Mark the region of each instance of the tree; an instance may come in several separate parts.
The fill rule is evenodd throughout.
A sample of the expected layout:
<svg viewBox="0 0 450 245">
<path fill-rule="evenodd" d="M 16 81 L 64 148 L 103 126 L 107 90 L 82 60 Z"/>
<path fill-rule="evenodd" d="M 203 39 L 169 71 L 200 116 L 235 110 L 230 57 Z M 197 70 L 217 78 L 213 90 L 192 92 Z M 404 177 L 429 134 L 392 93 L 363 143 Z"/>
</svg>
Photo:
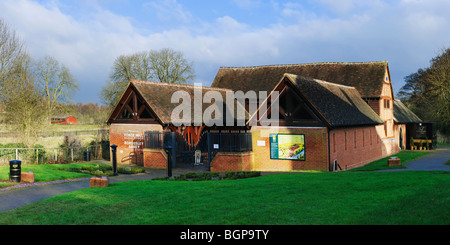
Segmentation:
<svg viewBox="0 0 450 245">
<path fill-rule="evenodd" d="M 45 109 L 45 102 L 38 89 L 33 77 L 31 66 L 31 59 L 27 56 L 23 56 L 22 59 L 16 59 L 10 76 L 6 79 L 2 90 L 0 91 L 2 96 L 2 103 L 5 107 L 4 111 L 5 115 L 5 121 L 12 127 L 13 131 L 17 132 L 22 142 L 28 145 L 36 140 L 38 133 L 42 128 L 45 117 L 43 112 Z"/>
<path fill-rule="evenodd" d="M 193 67 L 193 63 L 188 61 L 184 58 L 182 53 L 169 49 L 163 49 L 159 51 L 150 51 L 149 56 L 150 60 L 150 64 L 155 76 L 158 81 L 168 83 L 175 83 L 186 84 L 191 82 L 195 78 Z"/>
<path fill-rule="evenodd" d="M 188 61 L 181 52 L 176 51 L 169 49 L 163 49 L 159 51 L 140 52 L 129 55 L 122 55 L 115 59 L 112 67 L 112 71 L 110 75 L 110 79 L 103 88 L 100 94 L 103 103 L 111 107 L 114 107 L 120 97 L 131 79 L 147 81 L 153 81 L 169 83 L 174 83 L 189 84 L 194 78 L 193 63 Z"/>
<path fill-rule="evenodd" d="M 441 51 L 441 53 L 430 61 L 430 67 L 423 69 L 419 69 L 417 72 L 405 77 L 406 84 L 402 87 L 398 95 L 404 103 L 410 107 L 422 120 L 435 122 L 437 129 L 443 134 L 450 135 L 450 48 L 446 48 Z"/>
<path fill-rule="evenodd" d="M 23 43 L 18 37 L 14 31 L 9 29 L 7 23 L 0 19 L 0 103 L 2 103 L 4 120 L 11 127 L 13 131 L 18 133 L 21 141 L 27 144 L 33 142 L 42 126 L 43 103 L 42 98 L 37 89 L 31 67 L 31 59 L 26 51 Z"/>
<path fill-rule="evenodd" d="M 6 22 L 0 19 L 0 89 L 2 89 L 4 83 L 7 78 L 12 75 L 12 71 L 16 68 L 14 68 L 18 63 L 20 61 L 24 60 L 24 56 L 27 55 L 22 41 L 16 36 L 15 32 L 10 30 Z"/>
<path fill-rule="evenodd" d="M 75 92 L 78 88 L 78 83 L 74 76 L 71 74 L 69 69 L 62 64 L 60 64 L 56 59 L 47 56 L 44 59 L 37 61 L 36 65 L 35 70 L 36 79 L 40 89 L 44 95 L 46 103 L 47 109 L 47 117 L 49 118 L 55 111 L 58 101 L 65 101 L 69 100 L 73 92 Z"/>
</svg>

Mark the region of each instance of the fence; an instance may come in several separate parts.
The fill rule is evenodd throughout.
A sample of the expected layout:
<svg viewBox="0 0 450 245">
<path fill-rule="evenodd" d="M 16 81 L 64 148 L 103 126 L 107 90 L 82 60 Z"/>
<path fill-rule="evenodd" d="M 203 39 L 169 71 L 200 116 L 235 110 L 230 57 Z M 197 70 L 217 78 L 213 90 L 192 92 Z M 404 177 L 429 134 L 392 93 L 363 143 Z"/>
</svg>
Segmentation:
<svg viewBox="0 0 450 245">
<path fill-rule="evenodd" d="M 108 135 L 110 130 L 106 129 L 101 129 L 99 130 L 86 130 L 66 131 L 60 131 L 46 132 L 42 132 L 38 134 L 38 137 L 56 137 L 70 135 Z M 17 137 L 18 134 L 14 132 L 0 132 L 0 138 L 12 138 Z"/>
<path fill-rule="evenodd" d="M 109 148 L 105 150 L 105 145 L 100 144 L 86 147 L 53 148 L 0 148 L 0 165 L 8 165 L 10 160 L 21 160 L 23 164 L 34 164 L 57 163 L 66 163 L 71 162 L 84 161 L 88 159 L 93 160 L 103 159 L 106 151 L 108 152 L 108 158 L 109 156 Z"/>
<path fill-rule="evenodd" d="M 253 150 L 252 145 L 252 133 L 210 133 L 211 140 L 210 138 L 211 145 L 213 150 L 216 150 L 220 152 L 245 152 Z"/>
<path fill-rule="evenodd" d="M 206 151 L 209 146 L 213 151 L 226 152 L 241 152 L 252 151 L 252 137 L 251 133 L 205 133 L 201 138 L 197 146 L 198 147 L 188 146 L 187 143 L 182 138 L 180 134 L 176 134 L 176 148 L 180 151 L 191 151 L 197 148 L 201 148 L 202 151 Z M 160 132 L 148 131 L 144 133 L 145 137 L 145 148 L 156 149 L 163 149 L 167 145 L 171 145 L 171 138 L 166 136 L 170 136 L 171 132 Z M 207 134 L 210 138 L 209 145 L 208 147 Z"/>
</svg>

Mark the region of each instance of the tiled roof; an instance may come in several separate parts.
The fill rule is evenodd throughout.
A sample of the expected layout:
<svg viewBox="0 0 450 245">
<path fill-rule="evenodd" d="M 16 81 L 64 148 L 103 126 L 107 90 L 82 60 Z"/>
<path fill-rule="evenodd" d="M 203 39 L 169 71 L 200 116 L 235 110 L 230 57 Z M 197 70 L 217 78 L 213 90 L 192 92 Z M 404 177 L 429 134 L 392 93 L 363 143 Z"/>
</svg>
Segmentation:
<svg viewBox="0 0 450 245">
<path fill-rule="evenodd" d="M 180 91 L 186 92 L 189 94 L 191 101 L 191 118 L 190 122 L 194 123 L 194 102 L 194 94 L 200 95 L 193 91 L 197 90 L 202 92 L 201 97 L 195 98 L 197 100 L 202 104 L 201 116 L 203 116 L 203 112 L 213 103 L 202 103 L 205 93 L 212 91 L 219 92 L 223 99 L 224 105 L 223 112 L 225 116 L 227 108 L 226 107 L 226 92 L 232 90 L 190 85 L 176 84 L 172 84 L 157 82 L 131 80 L 130 82 L 138 91 L 158 117 L 162 123 L 167 124 L 173 123 L 171 117 L 173 110 L 179 106 L 182 101 L 172 103 L 171 100 L 174 93 Z M 240 106 L 239 102 L 235 102 L 234 116 L 236 116 L 237 111 L 236 106 Z M 244 110 L 248 119 L 248 115 L 244 108 Z"/>
<path fill-rule="evenodd" d="M 410 110 L 399 100 L 394 100 L 394 121 L 397 123 L 418 123 L 423 122 L 421 119 Z"/>
<path fill-rule="evenodd" d="M 387 61 L 379 61 L 377 62 L 349 62 L 343 63 L 335 62 L 302 64 L 258 66 L 252 67 L 224 67 L 220 68 L 211 87 L 226 88 L 235 91 L 240 90 L 246 92 L 251 90 L 258 91 L 271 91 L 279 81 L 283 74 L 287 73 L 304 76 L 339 84 L 355 87 L 363 98 L 379 98 L 381 94 L 385 75 L 388 65 Z"/>
<path fill-rule="evenodd" d="M 286 74 L 283 76 L 289 80 L 298 90 L 327 121 L 329 125 L 333 127 L 346 126 L 383 124 L 384 122 L 370 107 L 361 97 L 358 91 L 353 87 L 341 85 L 337 84 L 290 74 Z"/>
</svg>

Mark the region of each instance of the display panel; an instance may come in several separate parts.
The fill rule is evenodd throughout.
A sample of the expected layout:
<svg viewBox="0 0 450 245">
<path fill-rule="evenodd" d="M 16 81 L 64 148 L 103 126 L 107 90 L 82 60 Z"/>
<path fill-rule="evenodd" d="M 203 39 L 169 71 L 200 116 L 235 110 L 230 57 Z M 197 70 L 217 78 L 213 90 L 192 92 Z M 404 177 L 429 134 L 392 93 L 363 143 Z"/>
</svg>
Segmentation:
<svg viewBox="0 0 450 245">
<path fill-rule="evenodd" d="M 270 134 L 270 143 L 271 159 L 292 160 L 296 160 L 305 161 L 305 149 L 304 145 L 305 141 L 305 135 L 301 134 Z"/>
</svg>

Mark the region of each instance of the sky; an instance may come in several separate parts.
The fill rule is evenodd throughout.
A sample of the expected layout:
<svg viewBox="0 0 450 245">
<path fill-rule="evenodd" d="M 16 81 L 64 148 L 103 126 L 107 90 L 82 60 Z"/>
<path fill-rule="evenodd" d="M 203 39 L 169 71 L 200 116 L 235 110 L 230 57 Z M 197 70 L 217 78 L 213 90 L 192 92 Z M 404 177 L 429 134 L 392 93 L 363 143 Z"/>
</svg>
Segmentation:
<svg viewBox="0 0 450 245">
<path fill-rule="evenodd" d="M 195 82 L 210 87 L 219 67 L 230 67 L 328 62 L 347 62 L 388 61 L 395 94 L 404 84 L 404 77 L 430 65 L 430 60 L 438 55 L 441 50 L 450 46 L 450 0 L 304 0 L 300 1 L 264 0 L 63 0 L 0 0 L 0 16 L 23 40 L 31 56 L 36 59 L 51 56 L 67 67 L 79 82 L 79 89 L 72 97 L 72 101 L 84 103 L 91 102 L 101 104 L 99 93 L 108 80 L 113 62 L 119 56 L 138 52 L 168 48 L 184 53 L 185 58 L 193 62 L 196 75 Z"/>
</svg>

